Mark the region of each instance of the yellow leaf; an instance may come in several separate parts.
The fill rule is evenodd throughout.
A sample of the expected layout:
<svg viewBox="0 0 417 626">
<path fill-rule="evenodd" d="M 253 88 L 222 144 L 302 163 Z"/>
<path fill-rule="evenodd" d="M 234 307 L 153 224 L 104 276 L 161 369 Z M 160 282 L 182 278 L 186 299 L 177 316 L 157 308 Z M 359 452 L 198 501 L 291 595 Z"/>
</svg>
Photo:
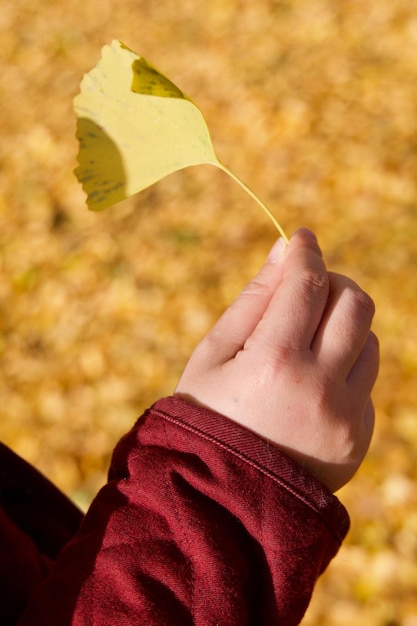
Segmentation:
<svg viewBox="0 0 417 626">
<path fill-rule="evenodd" d="M 223 170 L 252 196 L 269 216 L 286 240 L 285 234 L 268 209 L 246 185 L 220 162 L 215 153 L 207 126 L 201 111 L 178 87 L 145 60 L 119 41 L 115 40 L 102 50 L 102 58 L 95 68 L 84 76 L 79 93 L 74 99 L 74 106 L 77 116 L 77 137 L 79 141 L 78 166 L 75 172 L 87 195 L 87 204 L 90 209 L 99 211 L 132 195 L 155 183 L 169 174 L 192 165 L 211 164 Z"/>
</svg>

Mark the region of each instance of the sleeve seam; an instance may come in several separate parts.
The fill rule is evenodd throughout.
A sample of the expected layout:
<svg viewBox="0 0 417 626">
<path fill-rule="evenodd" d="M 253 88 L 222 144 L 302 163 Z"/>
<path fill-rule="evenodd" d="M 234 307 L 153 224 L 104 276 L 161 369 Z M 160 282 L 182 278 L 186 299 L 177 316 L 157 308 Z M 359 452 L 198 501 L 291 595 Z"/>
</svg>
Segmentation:
<svg viewBox="0 0 417 626">
<path fill-rule="evenodd" d="M 286 482 L 271 471 L 247 456 L 247 455 L 238 451 L 229 444 L 223 442 L 212 435 L 205 432 L 193 425 L 188 424 L 180 419 L 171 416 L 155 408 L 151 411 L 156 413 L 165 420 L 189 432 L 191 432 L 225 450 L 260 472 L 272 480 L 290 493 L 296 498 L 303 503 L 318 515 L 330 532 L 340 545 L 342 541 L 338 535 L 330 525 L 320 508 Z"/>
</svg>

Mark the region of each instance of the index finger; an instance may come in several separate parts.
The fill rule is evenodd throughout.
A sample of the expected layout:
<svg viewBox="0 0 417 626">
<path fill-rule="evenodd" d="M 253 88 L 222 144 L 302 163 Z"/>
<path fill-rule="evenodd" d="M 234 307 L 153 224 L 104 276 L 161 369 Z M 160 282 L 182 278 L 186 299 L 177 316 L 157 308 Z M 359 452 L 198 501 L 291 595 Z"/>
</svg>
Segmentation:
<svg viewBox="0 0 417 626">
<path fill-rule="evenodd" d="M 280 282 L 261 321 L 250 339 L 265 347 L 278 349 L 302 351 L 310 348 L 326 307 L 329 290 L 329 280 L 327 272 L 317 240 L 312 232 L 304 228 L 297 231 L 292 237 L 282 260 L 283 266 L 283 274 Z"/>
</svg>

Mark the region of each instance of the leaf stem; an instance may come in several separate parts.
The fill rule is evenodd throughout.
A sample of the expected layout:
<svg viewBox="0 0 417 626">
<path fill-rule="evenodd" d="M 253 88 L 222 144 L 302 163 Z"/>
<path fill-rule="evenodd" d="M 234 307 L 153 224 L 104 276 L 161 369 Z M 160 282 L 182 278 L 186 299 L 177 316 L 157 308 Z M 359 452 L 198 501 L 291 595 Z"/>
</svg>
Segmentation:
<svg viewBox="0 0 417 626">
<path fill-rule="evenodd" d="M 280 234 L 283 238 L 286 244 L 288 244 L 289 240 L 285 232 L 265 203 L 261 201 L 258 197 L 245 183 L 230 170 L 219 161 L 216 164 L 216 166 L 227 174 L 236 182 L 252 197 L 268 216 Z"/>
</svg>

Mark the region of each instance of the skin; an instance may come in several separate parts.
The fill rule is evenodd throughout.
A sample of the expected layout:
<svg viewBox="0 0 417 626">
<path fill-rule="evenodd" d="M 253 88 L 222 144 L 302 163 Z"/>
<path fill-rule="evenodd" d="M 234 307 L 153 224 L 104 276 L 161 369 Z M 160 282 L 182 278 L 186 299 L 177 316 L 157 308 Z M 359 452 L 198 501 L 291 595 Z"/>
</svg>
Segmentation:
<svg viewBox="0 0 417 626">
<path fill-rule="evenodd" d="M 363 460 L 370 445 L 374 424 L 374 410 L 370 395 L 378 373 L 379 361 L 378 341 L 371 328 L 374 311 L 373 301 L 359 286 L 347 277 L 327 271 L 315 235 L 306 229 L 300 229 L 292 237 L 287 248 L 282 240 L 278 240 L 259 273 L 247 286 L 194 351 L 176 388 L 176 394 L 192 402 L 209 408 L 235 421 L 276 445 L 305 467 L 334 493 L 352 478 Z"/>
</svg>

